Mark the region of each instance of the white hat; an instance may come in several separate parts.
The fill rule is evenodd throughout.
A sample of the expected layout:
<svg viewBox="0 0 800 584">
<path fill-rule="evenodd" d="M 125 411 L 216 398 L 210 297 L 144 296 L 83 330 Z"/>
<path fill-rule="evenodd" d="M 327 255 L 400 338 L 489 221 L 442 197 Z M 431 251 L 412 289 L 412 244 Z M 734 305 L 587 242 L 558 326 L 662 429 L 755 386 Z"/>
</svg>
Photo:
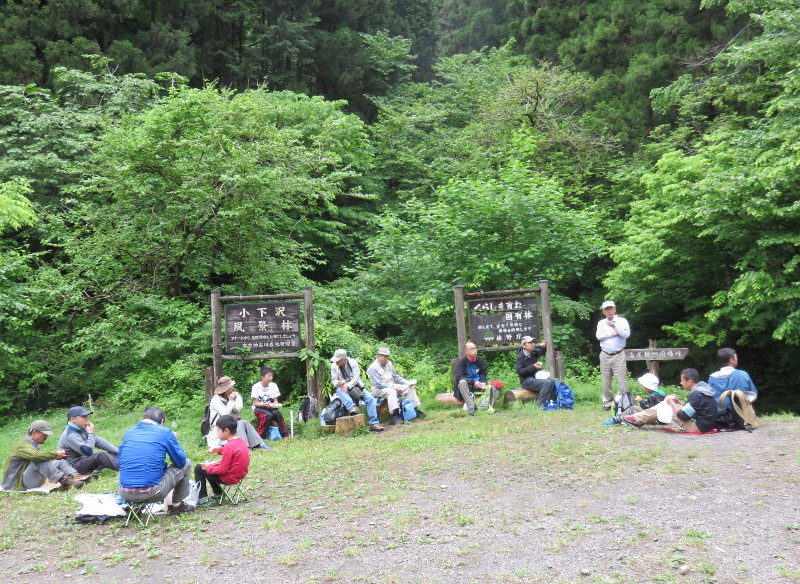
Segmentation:
<svg viewBox="0 0 800 584">
<path fill-rule="evenodd" d="M 550 373 L 546 371 L 540 370 L 535 374 L 535 378 L 538 379 L 546 379 L 550 378 Z"/>
<path fill-rule="evenodd" d="M 530 343 L 530 342 L 534 342 L 535 340 L 533 337 L 529 336 L 523 336 L 521 340 L 521 344 Z"/>
<path fill-rule="evenodd" d="M 601 309 L 604 309 L 610 307 L 616 308 L 614 301 L 608 300 L 607 300 L 602 303 Z"/>
<path fill-rule="evenodd" d="M 389 355 L 391 354 L 388 348 L 384 347 L 380 347 L 377 352 L 378 356 L 379 355 L 391 356 Z"/>
<path fill-rule="evenodd" d="M 642 386 L 651 391 L 653 391 L 657 389 L 660 381 L 658 377 L 651 373 L 647 372 L 637 379 Z"/>
</svg>

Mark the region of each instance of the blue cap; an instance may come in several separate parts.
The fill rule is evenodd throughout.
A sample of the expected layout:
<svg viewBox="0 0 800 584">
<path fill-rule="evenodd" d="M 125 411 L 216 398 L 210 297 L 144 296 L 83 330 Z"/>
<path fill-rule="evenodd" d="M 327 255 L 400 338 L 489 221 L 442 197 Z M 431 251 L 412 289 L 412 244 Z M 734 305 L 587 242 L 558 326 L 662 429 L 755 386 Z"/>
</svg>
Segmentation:
<svg viewBox="0 0 800 584">
<path fill-rule="evenodd" d="M 70 419 L 74 417 L 83 416 L 88 416 L 94 412 L 89 410 L 81 406 L 74 406 L 68 410 L 67 414 L 67 418 Z"/>
</svg>

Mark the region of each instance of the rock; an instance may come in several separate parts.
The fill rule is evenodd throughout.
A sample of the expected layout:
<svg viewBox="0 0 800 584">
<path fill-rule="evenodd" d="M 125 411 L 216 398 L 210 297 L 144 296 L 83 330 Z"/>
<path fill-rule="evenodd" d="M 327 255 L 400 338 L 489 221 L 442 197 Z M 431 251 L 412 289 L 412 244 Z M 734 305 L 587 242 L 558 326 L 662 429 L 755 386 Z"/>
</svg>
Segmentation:
<svg viewBox="0 0 800 584">
<path fill-rule="evenodd" d="M 679 567 L 678 572 L 681 575 L 685 575 L 689 573 L 690 569 L 687 565 L 683 565 Z"/>
<path fill-rule="evenodd" d="M 591 575 L 591 570 L 586 568 L 584 568 L 580 570 L 580 576 L 585 577 L 587 577 Z"/>
</svg>

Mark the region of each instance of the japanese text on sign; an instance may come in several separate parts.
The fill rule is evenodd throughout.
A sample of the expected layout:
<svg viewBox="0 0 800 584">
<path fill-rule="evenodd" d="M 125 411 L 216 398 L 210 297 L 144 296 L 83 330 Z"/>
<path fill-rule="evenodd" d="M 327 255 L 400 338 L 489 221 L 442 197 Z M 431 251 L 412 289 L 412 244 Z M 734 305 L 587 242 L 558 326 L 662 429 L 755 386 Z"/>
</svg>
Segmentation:
<svg viewBox="0 0 800 584">
<path fill-rule="evenodd" d="M 254 352 L 297 351 L 302 347 L 300 332 L 300 311 L 298 302 L 279 302 L 273 303 L 233 304 L 225 306 L 225 328 L 226 354 L 234 354 L 236 349 L 247 348 Z"/>
<path fill-rule="evenodd" d="M 666 348 L 662 349 L 658 349 L 625 349 L 625 356 L 626 360 L 650 360 L 654 361 L 669 360 L 683 360 L 688 353 L 688 348 Z"/>
<path fill-rule="evenodd" d="M 521 297 L 485 299 L 467 301 L 470 337 L 475 344 L 481 346 L 496 344 L 518 344 L 524 335 L 539 338 L 539 320 L 536 296 Z"/>
</svg>

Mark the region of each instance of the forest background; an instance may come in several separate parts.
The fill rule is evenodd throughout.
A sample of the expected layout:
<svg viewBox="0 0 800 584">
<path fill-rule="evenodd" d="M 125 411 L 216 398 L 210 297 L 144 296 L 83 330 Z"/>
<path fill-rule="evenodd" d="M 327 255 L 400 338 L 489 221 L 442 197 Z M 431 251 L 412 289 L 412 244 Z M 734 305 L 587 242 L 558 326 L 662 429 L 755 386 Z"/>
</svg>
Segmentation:
<svg viewBox="0 0 800 584">
<path fill-rule="evenodd" d="M 426 393 L 449 390 L 448 362 L 457 354 L 452 287 L 463 284 L 468 291 L 529 287 L 546 278 L 551 287 L 556 349 L 564 352 L 568 378 L 597 380 L 595 328 L 601 300 L 613 297 L 635 331 L 627 346 L 688 346 L 687 360 L 663 365 L 662 378 L 673 384 L 681 366 L 714 372 L 716 347 L 733 345 L 761 391 L 760 409 L 800 409 L 795 362 L 800 342 L 800 168 L 800 2 L 796 0 L 507 0 L 185 1 L 128 0 L 53 2 L 17 0 L 0 9 L 0 283 L 0 417 L 101 398 L 129 408 L 154 400 L 169 410 L 197 401 L 203 390 L 202 371 L 211 361 L 209 293 L 240 294 L 288 293 L 314 287 L 318 365 L 341 346 L 367 365 L 378 346 L 388 344 L 402 373 L 421 379 Z M 306 393 L 304 363 L 276 361 L 279 382 L 290 403 Z M 514 384 L 513 353 L 490 356 L 491 375 Z M 226 363 L 224 371 L 246 385 L 258 379 L 255 362 Z"/>
</svg>

